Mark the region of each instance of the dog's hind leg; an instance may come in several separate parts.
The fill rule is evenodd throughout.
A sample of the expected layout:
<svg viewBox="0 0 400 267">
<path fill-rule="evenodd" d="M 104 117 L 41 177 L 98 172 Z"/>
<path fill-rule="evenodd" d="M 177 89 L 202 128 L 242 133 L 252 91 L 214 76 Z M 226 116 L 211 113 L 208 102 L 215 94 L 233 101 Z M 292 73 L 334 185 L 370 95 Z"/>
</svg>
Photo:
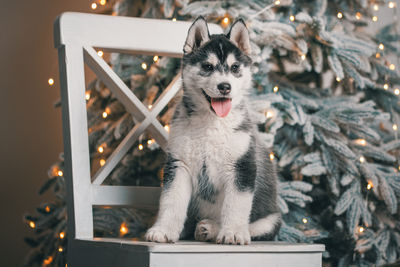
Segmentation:
<svg viewBox="0 0 400 267">
<path fill-rule="evenodd" d="M 250 235 L 253 240 L 272 240 L 272 239 L 276 234 L 280 227 L 281 223 L 281 214 L 279 213 L 274 213 L 250 223 L 249 227 Z"/>
</svg>

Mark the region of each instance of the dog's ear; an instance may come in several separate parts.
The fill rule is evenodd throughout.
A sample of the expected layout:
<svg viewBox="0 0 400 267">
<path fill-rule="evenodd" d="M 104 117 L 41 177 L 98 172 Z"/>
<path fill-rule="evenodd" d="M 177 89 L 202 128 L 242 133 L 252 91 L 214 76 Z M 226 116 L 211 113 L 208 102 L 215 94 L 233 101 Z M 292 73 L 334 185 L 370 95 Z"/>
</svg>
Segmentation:
<svg viewBox="0 0 400 267">
<path fill-rule="evenodd" d="M 227 34 L 227 38 L 231 41 L 241 50 L 248 56 L 251 52 L 250 41 L 249 37 L 249 33 L 244 21 L 241 19 L 237 19 L 233 24 L 230 29 L 229 33 Z"/>
<path fill-rule="evenodd" d="M 193 23 L 189 29 L 188 33 L 183 50 L 184 53 L 187 54 L 192 52 L 200 47 L 205 43 L 210 40 L 210 37 L 207 24 L 205 20 L 202 16 L 199 16 Z"/>
</svg>

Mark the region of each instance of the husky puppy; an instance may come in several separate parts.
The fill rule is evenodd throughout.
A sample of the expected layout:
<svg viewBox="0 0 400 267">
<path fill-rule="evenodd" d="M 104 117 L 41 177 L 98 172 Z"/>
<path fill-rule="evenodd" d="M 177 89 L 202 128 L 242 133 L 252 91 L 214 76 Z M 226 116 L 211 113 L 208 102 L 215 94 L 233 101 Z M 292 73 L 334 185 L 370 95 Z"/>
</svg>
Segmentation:
<svg viewBox="0 0 400 267">
<path fill-rule="evenodd" d="M 240 19 L 235 22 L 227 35 L 210 35 L 205 18 L 199 17 L 191 26 L 185 43 L 182 67 L 183 97 L 177 108 L 172 122 L 167 152 L 167 160 L 164 170 L 164 182 L 157 219 L 153 227 L 148 230 L 145 237 L 147 241 L 164 242 L 174 242 L 182 238 L 187 238 L 191 236 L 200 241 L 210 241 L 226 244 L 249 244 L 251 240 L 271 240 L 280 228 L 281 218 L 276 201 L 276 174 L 273 164 L 268 158 L 269 150 L 264 147 L 259 139 L 256 125 L 250 116 L 247 96 L 251 88 L 251 67 L 249 34 L 244 22 Z"/>
</svg>

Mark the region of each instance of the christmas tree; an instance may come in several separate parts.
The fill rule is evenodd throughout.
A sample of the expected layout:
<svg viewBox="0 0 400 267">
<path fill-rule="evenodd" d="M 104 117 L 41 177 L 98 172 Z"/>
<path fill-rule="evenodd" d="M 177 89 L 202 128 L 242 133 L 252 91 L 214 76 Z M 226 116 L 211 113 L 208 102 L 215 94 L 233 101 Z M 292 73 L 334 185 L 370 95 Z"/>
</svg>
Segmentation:
<svg viewBox="0 0 400 267">
<path fill-rule="evenodd" d="M 223 1 L 153 0 L 141 1 L 125 0 L 113 4 L 100 1 L 100 5 L 112 6 L 115 15 L 180 20 L 192 20 L 200 15 L 226 29 L 235 18 L 242 17 L 249 28 L 252 48 L 254 90 L 253 95 L 254 116 L 260 123 L 265 143 L 275 151 L 267 156 L 279 166 L 279 204 L 284 221 L 276 240 L 292 242 L 315 242 L 327 244 L 324 260 L 335 266 L 369 266 L 395 262 L 400 256 L 400 232 L 398 200 L 400 196 L 400 142 L 398 138 L 400 109 L 398 102 L 400 78 L 396 69 L 400 65 L 389 60 L 400 55 L 398 44 L 399 38 L 395 23 L 384 27 L 374 34 L 364 30 L 379 19 L 374 12 L 383 4 L 395 10 L 396 2 L 379 0 L 335 1 L 319 0 L 307 1 L 275 0 L 243 1 L 239 0 Z M 40 194 L 50 189 L 55 193 L 55 200 L 38 207 L 36 215 L 25 215 L 26 222 L 35 232 L 35 237 L 25 239 L 33 248 L 26 260 L 26 266 L 65 266 L 67 252 L 65 191 L 62 154 L 60 161 L 50 168 L 48 181 L 40 188 Z M 101 167 L 121 140 L 135 124 L 130 115 L 100 80 L 93 80 L 86 89 L 92 173 Z M 167 57 L 112 54 L 107 57 L 115 72 L 149 108 L 179 71 L 181 60 Z M 159 186 L 163 176 L 164 153 L 150 135 L 144 133 L 114 169 L 104 183 L 110 184 Z M 125 208 L 95 208 L 94 213 L 95 236 L 107 236 L 141 238 L 155 215 L 141 210 Z M 176 100 L 171 102 L 158 118 L 166 129 L 174 111 Z"/>
</svg>

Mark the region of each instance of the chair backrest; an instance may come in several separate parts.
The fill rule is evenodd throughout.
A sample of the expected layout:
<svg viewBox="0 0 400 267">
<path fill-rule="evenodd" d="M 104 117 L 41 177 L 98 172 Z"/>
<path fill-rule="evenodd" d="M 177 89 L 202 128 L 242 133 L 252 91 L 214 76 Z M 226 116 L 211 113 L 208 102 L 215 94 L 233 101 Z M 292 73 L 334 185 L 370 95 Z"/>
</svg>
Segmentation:
<svg viewBox="0 0 400 267">
<path fill-rule="evenodd" d="M 153 207 L 158 205 L 160 188 L 127 186 L 107 186 L 101 184 L 142 133 L 147 130 L 163 149 L 166 145 L 168 133 L 156 118 L 157 116 L 180 89 L 180 76 L 175 77 L 171 83 L 153 105 L 151 110 L 147 109 L 104 60 L 99 56 L 94 48 L 99 48 L 104 51 L 124 53 L 146 54 L 173 57 L 181 57 L 184 42 L 191 23 L 166 20 L 120 17 L 78 13 L 65 13 L 58 17 L 55 23 L 55 46 L 59 52 L 59 61 L 62 109 L 64 149 L 64 175 L 66 179 L 67 191 L 68 219 L 68 238 L 93 238 L 93 206 L 131 206 Z M 135 119 L 135 125 L 95 175 L 91 178 L 86 105 L 84 67 L 85 62 L 113 93 Z M 222 33 L 222 29 L 217 25 L 209 24 L 210 33 Z"/>
</svg>

